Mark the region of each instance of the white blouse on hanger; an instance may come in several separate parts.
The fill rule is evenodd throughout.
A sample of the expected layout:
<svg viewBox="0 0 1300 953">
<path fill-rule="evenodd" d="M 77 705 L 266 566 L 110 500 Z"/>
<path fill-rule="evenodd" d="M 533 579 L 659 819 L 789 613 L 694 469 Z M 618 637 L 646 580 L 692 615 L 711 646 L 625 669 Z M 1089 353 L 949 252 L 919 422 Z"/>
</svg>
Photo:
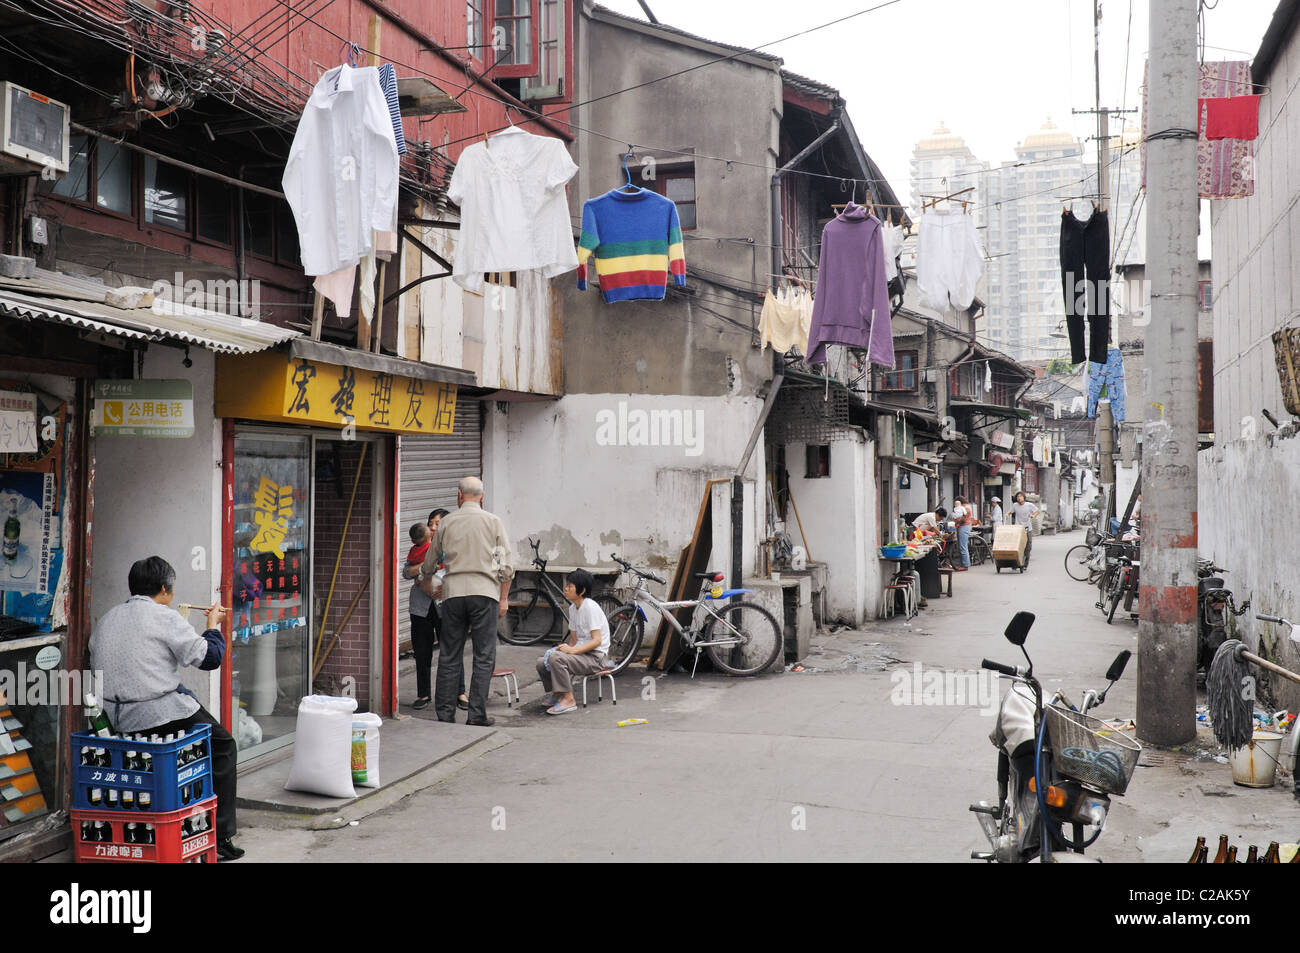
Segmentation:
<svg viewBox="0 0 1300 953">
<path fill-rule="evenodd" d="M 488 143 L 476 143 L 463 150 L 450 181 L 447 196 L 461 208 L 461 223 L 452 279 L 467 291 L 481 291 L 484 273 L 537 270 L 547 279 L 576 268 L 578 263 L 564 186 L 578 170 L 560 140 L 533 135 L 513 127 L 492 137 Z"/>
</svg>

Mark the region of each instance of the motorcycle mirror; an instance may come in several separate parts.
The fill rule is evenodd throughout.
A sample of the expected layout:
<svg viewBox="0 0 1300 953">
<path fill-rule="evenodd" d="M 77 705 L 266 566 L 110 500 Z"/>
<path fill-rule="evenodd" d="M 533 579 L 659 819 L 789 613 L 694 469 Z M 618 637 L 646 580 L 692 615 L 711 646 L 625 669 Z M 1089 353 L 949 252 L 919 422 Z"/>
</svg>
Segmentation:
<svg viewBox="0 0 1300 953">
<path fill-rule="evenodd" d="M 1131 656 L 1131 651 L 1126 649 L 1120 652 L 1112 663 L 1105 676 L 1109 682 L 1115 682 L 1121 677 Z"/>
<path fill-rule="evenodd" d="M 1022 611 L 1016 614 L 1005 629 L 1004 634 L 1008 641 L 1017 646 L 1023 646 L 1027 639 L 1028 634 L 1037 617 L 1033 613 Z"/>
</svg>

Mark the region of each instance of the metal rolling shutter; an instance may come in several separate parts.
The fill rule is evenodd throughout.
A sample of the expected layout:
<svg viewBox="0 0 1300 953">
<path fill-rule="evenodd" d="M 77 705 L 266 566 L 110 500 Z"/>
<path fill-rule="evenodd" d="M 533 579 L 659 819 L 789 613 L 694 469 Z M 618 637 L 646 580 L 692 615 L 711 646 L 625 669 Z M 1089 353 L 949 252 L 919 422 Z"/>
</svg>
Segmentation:
<svg viewBox="0 0 1300 953">
<path fill-rule="evenodd" d="M 407 531 L 414 522 L 425 522 L 430 511 L 439 507 L 455 511 L 458 480 L 467 475 L 481 475 L 481 440 L 479 401 L 474 397 L 462 394 L 458 396 L 454 429 L 452 435 L 430 436 L 402 435 L 399 464 L 399 518 L 398 549 L 402 565 L 410 544 Z M 408 646 L 410 638 L 410 620 L 408 604 L 410 582 L 399 578 L 398 621 L 399 647 Z"/>
</svg>

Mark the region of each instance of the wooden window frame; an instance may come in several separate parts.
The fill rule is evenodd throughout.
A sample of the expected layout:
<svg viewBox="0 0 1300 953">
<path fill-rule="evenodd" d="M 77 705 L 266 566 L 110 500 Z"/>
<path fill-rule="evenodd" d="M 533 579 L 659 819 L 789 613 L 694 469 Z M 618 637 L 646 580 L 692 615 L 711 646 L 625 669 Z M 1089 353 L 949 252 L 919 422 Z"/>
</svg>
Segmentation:
<svg viewBox="0 0 1300 953">
<path fill-rule="evenodd" d="M 805 445 L 805 479 L 827 479 L 831 477 L 831 461 L 830 446 L 826 444 L 810 444 Z M 814 472 L 814 461 L 818 472 Z"/>
<path fill-rule="evenodd" d="M 691 179 L 693 187 L 693 200 L 688 203 L 673 203 L 679 206 L 678 216 L 680 221 L 680 204 L 689 204 L 692 208 L 695 224 L 688 226 L 681 224 L 682 233 L 697 230 L 699 226 L 698 216 L 699 209 L 698 183 L 694 161 L 689 160 L 681 163 L 668 163 L 656 162 L 657 166 L 651 190 L 667 199 L 667 182 L 671 180 Z M 637 177 L 634 172 L 634 185 Z"/>
<path fill-rule="evenodd" d="M 117 219 L 121 221 L 138 223 L 142 208 L 140 185 L 134 154 L 129 150 L 123 150 L 127 160 L 130 183 L 131 210 L 125 213 L 98 205 L 99 165 L 99 145 L 101 140 L 92 136 L 81 136 L 87 140 L 87 198 L 79 198 L 55 193 L 52 189 L 40 193 L 42 198 L 51 199 L 62 202 Z"/>
<path fill-rule="evenodd" d="M 880 380 L 880 390 L 889 392 L 914 393 L 919 390 L 919 350 L 915 349 L 896 350 L 896 370 L 882 372 Z M 906 355 L 910 355 L 912 359 L 912 367 L 906 368 L 901 366 L 901 360 Z M 903 385 L 904 375 L 911 375 L 912 382 L 910 386 Z"/>
<path fill-rule="evenodd" d="M 562 99 L 566 88 L 566 66 L 567 48 L 566 44 L 567 0 L 535 0 L 538 13 L 535 23 L 536 31 L 536 72 L 534 76 L 524 78 L 521 83 L 520 98 L 525 101 L 542 101 Z M 540 80 L 544 56 L 544 44 L 550 42 L 542 35 L 543 5 L 554 4 L 557 18 L 555 43 L 558 66 L 556 80 L 553 84 L 541 85 Z"/>
<path fill-rule="evenodd" d="M 540 69 L 539 56 L 539 35 L 540 15 L 539 0 L 526 0 L 529 10 L 528 14 L 512 15 L 498 19 L 496 12 L 496 0 L 482 0 L 487 8 L 484 21 L 489 25 L 487 36 L 491 58 L 485 61 L 489 64 L 495 64 L 499 54 L 495 46 L 496 29 L 507 21 L 512 25 L 506 28 L 508 41 L 512 41 L 514 34 L 513 26 L 517 21 L 528 20 L 530 38 L 529 59 L 528 63 L 502 63 L 491 67 L 489 74 L 492 78 L 526 79 L 537 75 Z M 518 0 L 508 0 L 512 5 Z"/>
<path fill-rule="evenodd" d="M 484 55 L 484 50 L 491 50 L 491 5 L 494 0 L 465 0 L 465 17 L 467 49 L 468 57 L 480 65 L 486 65 L 492 63 L 493 57 Z M 470 13 L 472 9 L 479 16 L 479 30 L 477 36 L 471 33 Z"/>
<path fill-rule="evenodd" d="M 200 203 L 199 194 L 199 177 L 191 173 L 192 216 L 192 236 L 195 242 L 223 249 L 236 249 L 239 226 L 236 212 L 238 203 L 237 192 L 239 187 L 227 185 L 231 199 L 226 208 L 228 230 L 231 239 L 230 243 L 223 243 L 215 239 L 201 236 L 199 232 Z M 223 185 L 217 180 L 212 181 L 218 185 Z"/>
</svg>

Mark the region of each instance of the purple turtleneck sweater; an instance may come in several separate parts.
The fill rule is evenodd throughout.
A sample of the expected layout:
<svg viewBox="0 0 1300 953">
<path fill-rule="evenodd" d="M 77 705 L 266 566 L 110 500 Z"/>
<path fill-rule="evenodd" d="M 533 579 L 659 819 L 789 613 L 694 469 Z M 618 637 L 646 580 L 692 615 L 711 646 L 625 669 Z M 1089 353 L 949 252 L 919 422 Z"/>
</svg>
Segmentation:
<svg viewBox="0 0 1300 953">
<path fill-rule="evenodd" d="M 808 344 L 809 364 L 826 364 L 826 345 L 835 344 L 866 349 L 870 363 L 893 368 L 895 363 L 881 223 L 864 208 L 850 202 L 841 214 L 826 225 L 822 237 L 817 286 Z"/>
</svg>

